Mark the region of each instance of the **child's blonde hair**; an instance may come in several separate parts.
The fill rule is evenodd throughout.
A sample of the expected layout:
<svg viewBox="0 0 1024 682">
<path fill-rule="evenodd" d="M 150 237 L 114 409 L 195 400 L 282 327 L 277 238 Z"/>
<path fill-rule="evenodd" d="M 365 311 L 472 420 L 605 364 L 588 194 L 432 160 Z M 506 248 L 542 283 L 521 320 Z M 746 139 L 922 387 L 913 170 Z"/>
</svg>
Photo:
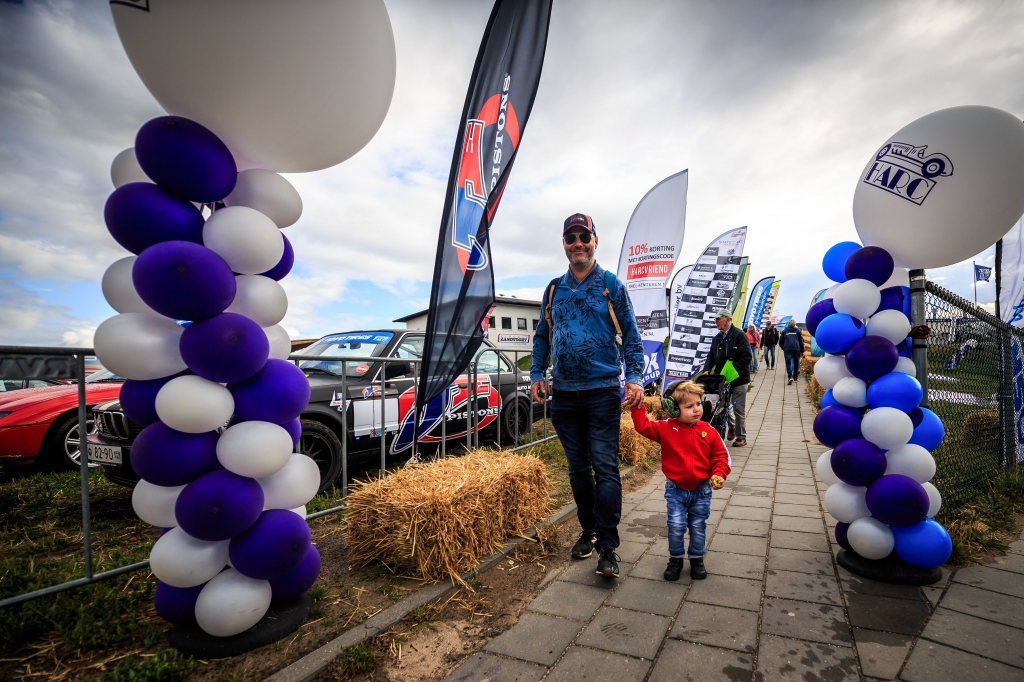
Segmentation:
<svg viewBox="0 0 1024 682">
<path fill-rule="evenodd" d="M 702 386 L 691 381 L 686 381 L 681 383 L 673 389 L 671 396 L 672 400 L 676 402 L 676 404 L 681 406 L 682 402 L 688 394 L 700 398 L 704 393 Z"/>
</svg>

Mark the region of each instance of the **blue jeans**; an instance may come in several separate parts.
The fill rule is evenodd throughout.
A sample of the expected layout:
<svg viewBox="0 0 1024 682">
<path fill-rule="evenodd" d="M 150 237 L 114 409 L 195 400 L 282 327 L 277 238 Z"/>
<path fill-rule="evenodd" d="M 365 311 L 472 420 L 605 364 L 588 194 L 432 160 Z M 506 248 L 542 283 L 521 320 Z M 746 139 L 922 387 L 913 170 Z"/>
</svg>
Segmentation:
<svg viewBox="0 0 1024 682">
<path fill-rule="evenodd" d="M 758 355 L 758 348 L 752 348 L 752 353 L 751 360 L 749 364 L 749 369 L 753 372 L 757 372 L 759 368 Z"/>
<path fill-rule="evenodd" d="M 766 363 L 769 368 L 773 368 L 775 364 L 776 360 L 775 352 L 776 348 L 773 344 L 773 346 L 765 346 L 763 351 L 764 353 L 764 358 Z"/>
<path fill-rule="evenodd" d="M 696 489 L 691 491 L 680 488 L 669 479 L 665 485 L 665 497 L 667 504 L 669 550 L 672 557 L 681 558 L 687 554 L 684 545 L 685 534 L 688 528 L 690 532 L 689 548 L 688 555 L 691 560 L 701 558 L 705 555 L 706 522 L 710 514 L 710 504 L 712 497 L 712 490 L 708 481 L 703 482 Z"/>
<path fill-rule="evenodd" d="M 787 373 L 789 378 L 796 380 L 799 372 L 800 356 L 799 351 L 795 351 L 785 350 L 785 357 Z"/>
<path fill-rule="evenodd" d="M 582 529 L 595 531 L 597 549 L 618 547 L 619 540 L 617 528 L 621 514 L 621 482 L 618 465 L 618 447 L 621 409 L 620 388 L 616 386 L 579 391 L 554 390 L 551 408 L 552 424 L 563 446 L 568 463 L 570 483 L 577 508 L 577 516 Z"/>
</svg>

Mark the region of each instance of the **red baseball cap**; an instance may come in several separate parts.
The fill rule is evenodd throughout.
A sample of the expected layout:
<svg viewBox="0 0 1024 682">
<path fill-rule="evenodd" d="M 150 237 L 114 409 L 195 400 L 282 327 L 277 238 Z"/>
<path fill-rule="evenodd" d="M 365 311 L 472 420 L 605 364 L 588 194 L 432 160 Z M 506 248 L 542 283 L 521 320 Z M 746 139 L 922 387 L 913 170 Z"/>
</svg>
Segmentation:
<svg viewBox="0 0 1024 682">
<path fill-rule="evenodd" d="M 582 227 L 593 234 L 596 234 L 595 226 L 591 217 L 582 213 L 575 213 L 567 218 L 564 223 L 563 234 L 564 234 L 574 227 Z"/>
</svg>

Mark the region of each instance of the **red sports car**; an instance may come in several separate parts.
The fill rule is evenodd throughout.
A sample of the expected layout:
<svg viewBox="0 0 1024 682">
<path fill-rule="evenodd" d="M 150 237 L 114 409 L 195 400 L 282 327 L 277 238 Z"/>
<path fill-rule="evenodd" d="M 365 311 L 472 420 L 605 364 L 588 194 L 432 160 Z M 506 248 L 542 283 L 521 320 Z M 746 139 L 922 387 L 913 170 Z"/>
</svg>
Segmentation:
<svg viewBox="0 0 1024 682">
<path fill-rule="evenodd" d="M 77 413 L 78 397 L 78 384 L 56 384 L 39 387 L 0 391 L 0 465 L 30 465 L 40 457 L 40 462 L 57 469 L 78 468 L 81 442 Z M 93 433 L 92 406 L 118 397 L 123 379 L 106 369 L 95 372 L 86 378 L 87 428 L 89 433 Z"/>
</svg>

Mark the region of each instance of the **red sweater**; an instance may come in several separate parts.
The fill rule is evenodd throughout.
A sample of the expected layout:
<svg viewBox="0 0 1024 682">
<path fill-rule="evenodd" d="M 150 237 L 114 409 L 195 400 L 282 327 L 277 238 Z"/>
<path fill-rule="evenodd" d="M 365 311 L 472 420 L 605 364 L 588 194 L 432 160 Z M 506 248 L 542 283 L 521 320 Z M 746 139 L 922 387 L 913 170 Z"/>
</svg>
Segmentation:
<svg viewBox="0 0 1024 682">
<path fill-rule="evenodd" d="M 708 423 L 700 421 L 691 426 L 672 418 L 654 422 L 649 421 L 643 405 L 632 410 L 631 415 L 636 430 L 642 435 L 659 443 L 662 450 L 662 470 L 666 477 L 679 487 L 686 490 L 693 490 L 713 475 L 717 475 L 725 479 L 731 471 L 731 457 L 718 432 Z"/>
</svg>

